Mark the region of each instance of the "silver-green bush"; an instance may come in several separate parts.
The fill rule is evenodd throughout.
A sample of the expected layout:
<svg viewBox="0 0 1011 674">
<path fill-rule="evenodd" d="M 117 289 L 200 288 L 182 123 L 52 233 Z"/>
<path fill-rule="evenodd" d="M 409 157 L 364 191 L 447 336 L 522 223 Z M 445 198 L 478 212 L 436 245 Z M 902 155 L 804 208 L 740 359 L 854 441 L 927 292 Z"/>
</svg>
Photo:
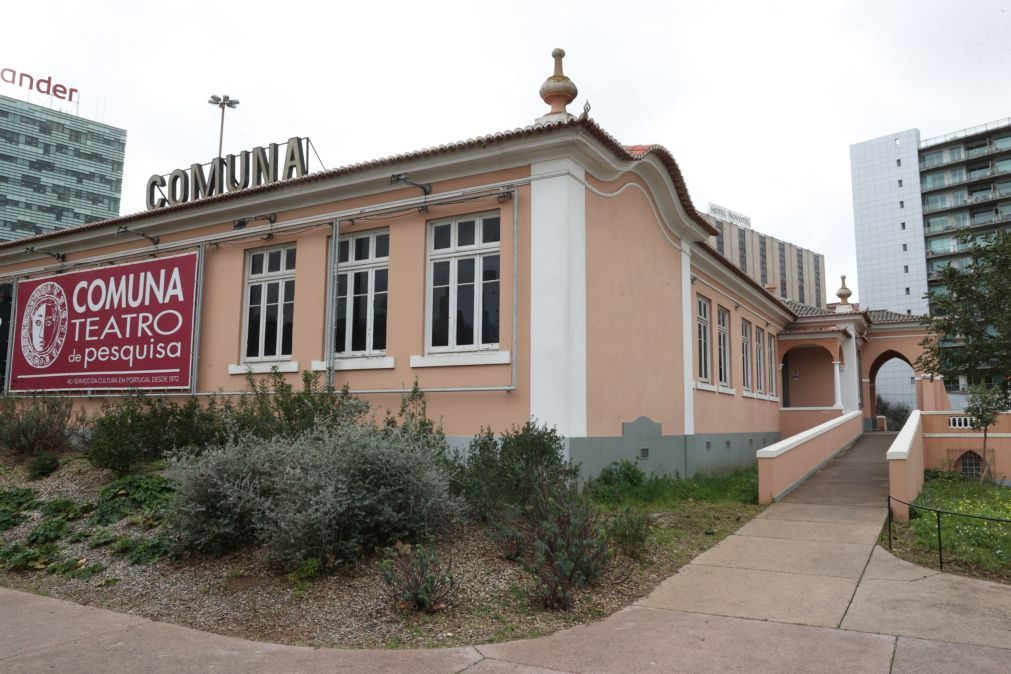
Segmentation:
<svg viewBox="0 0 1011 674">
<path fill-rule="evenodd" d="M 293 438 L 259 438 L 247 435 L 196 456 L 177 456 L 173 463 L 173 476 L 179 484 L 172 521 L 182 547 L 217 555 L 250 544 L 264 545 L 277 567 L 291 569 L 308 559 L 318 559 L 328 566 L 357 559 L 363 553 L 404 540 L 413 540 L 430 535 L 455 517 L 458 507 L 449 495 L 444 446 L 422 440 L 417 434 L 398 428 L 377 429 L 367 425 L 349 424 L 336 427 L 321 426 Z"/>
</svg>

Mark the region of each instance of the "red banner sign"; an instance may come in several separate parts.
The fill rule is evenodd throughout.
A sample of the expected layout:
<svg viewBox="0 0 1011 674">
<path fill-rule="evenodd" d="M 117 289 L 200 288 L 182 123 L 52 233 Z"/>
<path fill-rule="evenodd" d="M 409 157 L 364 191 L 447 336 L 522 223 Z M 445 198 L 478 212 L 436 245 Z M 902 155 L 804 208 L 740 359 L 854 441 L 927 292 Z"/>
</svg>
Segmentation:
<svg viewBox="0 0 1011 674">
<path fill-rule="evenodd" d="M 10 391 L 69 390 L 177 389 L 189 388 L 197 270 L 197 254 L 189 254 L 100 268 L 19 282 L 17 289 L 17 308 L 11 352 Z"/>
</svg>

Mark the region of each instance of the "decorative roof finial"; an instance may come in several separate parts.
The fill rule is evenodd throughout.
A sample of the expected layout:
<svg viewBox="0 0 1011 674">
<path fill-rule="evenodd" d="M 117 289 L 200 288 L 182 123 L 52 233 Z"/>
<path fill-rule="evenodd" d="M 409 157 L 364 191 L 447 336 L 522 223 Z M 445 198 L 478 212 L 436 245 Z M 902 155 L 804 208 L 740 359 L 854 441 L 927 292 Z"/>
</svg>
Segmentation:
<svg viewBox="0 0 1011 674">
<path fill-rule="evenodd" d="M 552 56 L 554 60 L 554 72 L 542 85 L 539 92 L 542 99 L 552 107 L 549 113 L 537 119 L 535 123 L 542 123 L 556 121 L 568 121 L 574 117 L 566 111 L 566 106 L 574 100 L 578 93 L 576 85 L 564 74 L 562 62 L 566 52 L 562 49 L 557 48 L 552 51 Z"/>
<path fill-rule="evenodd" d="M 852 291 L 846 286 L 846 275 L 841 275 L 841 286 L 836 295 L 839 299 L 841 305 L 848 305 L 849 303 L 848 298 L 852 295 Z"/>
</svg>

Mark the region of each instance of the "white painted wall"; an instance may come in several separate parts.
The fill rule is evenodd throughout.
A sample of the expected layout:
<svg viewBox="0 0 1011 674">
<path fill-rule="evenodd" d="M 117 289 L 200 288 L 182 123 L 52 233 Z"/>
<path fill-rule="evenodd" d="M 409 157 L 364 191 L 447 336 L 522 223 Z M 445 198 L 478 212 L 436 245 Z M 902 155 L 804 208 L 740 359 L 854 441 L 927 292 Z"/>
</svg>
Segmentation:
<svg viewBox="0 0 1011 674">
<path fill-rule="evenodd" d="M 691 283 L 691 249 L 689 243 L 682 238 L 681 261 L 682 348 L 683 362 L 684 422 L 684 434 L 689 435 L 694 434 L 694 385 L 695 367 L 693 359 L 695 350 L 694 331 L 695 327 L 694 306 Z"/>
<path fill-rule="evenodd" d="M 572 437 L 585 437 L 587 433 L 586 260 L 585 189 L 579 181 L 585 179 L 585 170 L 569 158 L 533 163 L 532 176 L 566 171 L 570 174 L 533 181 L 531 188 L 531 413 L 540 422 L 556 427 L 561 435 Z"/>
<path fill-rule="evenodd" d="M 843 409 L 847 411 L 859 410 L 859 398 L 861 382 L 861 376 L 855 339 L 849 338 L 843 346 L 844 362 L 844 370 L 841 374 L 842 401 Z"/>
</svg>

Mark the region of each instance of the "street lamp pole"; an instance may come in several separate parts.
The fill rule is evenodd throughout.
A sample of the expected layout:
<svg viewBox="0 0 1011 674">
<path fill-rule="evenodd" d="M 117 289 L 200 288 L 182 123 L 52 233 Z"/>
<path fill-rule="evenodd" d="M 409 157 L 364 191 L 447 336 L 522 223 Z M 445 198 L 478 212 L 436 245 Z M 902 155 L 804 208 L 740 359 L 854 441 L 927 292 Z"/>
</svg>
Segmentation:
<svg viewBox="0 0 1011 674">
<path fill-rule="evenodd" d="M 219 138 L 219 144 L 218 159 L 221 161 L 223 149 L 223 135 L 225 111 L 226 108 L 236 108 L 240 101 L 236 99 L 232 99 L 227 95 L 220 96 L 215 95 L 211 95 L 207 103 L 217 106 L 221 109 L 221 114 Z"/>
</svg>

